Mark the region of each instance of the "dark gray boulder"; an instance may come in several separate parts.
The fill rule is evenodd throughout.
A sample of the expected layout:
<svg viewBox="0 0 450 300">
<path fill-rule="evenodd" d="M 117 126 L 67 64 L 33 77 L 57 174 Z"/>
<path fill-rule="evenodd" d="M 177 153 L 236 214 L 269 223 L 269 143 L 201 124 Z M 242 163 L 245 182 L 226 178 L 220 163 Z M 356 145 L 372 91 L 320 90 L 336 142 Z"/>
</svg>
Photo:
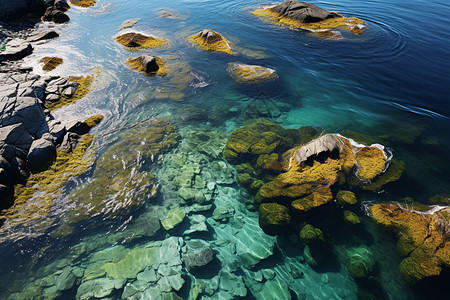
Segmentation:
<svg viewBox="0 0 450 300">
<path fill-rule="evenodd" d="M 52 138 L 53 143 L 56 145 L 58 145 L 62 143 L 64 136 L 66 133 L 66 128 L 60 121 L 52 120 L 48 122 L 49 130 L 49 132 Z"/>
<path fill-rule="evenodd" d="M 270 9 L 271 10 L 285 17 L 305 23 L 313 23 L 325 20 L 326 19 L 338 17 L 339 15 L 333 12 L 328 11 L 318 7 L 316 5 L 308 3 L 295 0 L 288 0 Z"/>
<path fill-rule="evenodd" d="M 42 18 L 42 20 L 47 21 L 58 23 L 64 23 L 69 21 L 70 20 L 69 16 L 59 9 L 54 7 L 48 7 L 44 14 Z"/>
<path fill-rule="evenodd" d="M 59 36 L 59 34 L 53 30 L 47 30 L 43 31 L 37 32 L 29 36 L 26 40 L 28 42 L 36 42 L 38 41 L 51 39 L 55 38 Z"/>
<path fill-rule="evenodd" d="M 28 133 L 22 124 L 15 124 L 0 128 L 0 184 L 2 184 L 11 187 L 18 183 L 24 183 L 29 174 L 28 174 L 25 161 L 30 147 L 32 143 L 32 138 Z"/>
<path fill-rule="evenodd" d="M 14 98 L 4 98 L 0 99 L 0 126 L 6 126 L 14 124 L 23 124 L 28 133 L 35 138 L 40 138 L 44 132 L 48 132 L 48 127 L 42 105 L 38 99 L 30 97 L 18 97 Z"/>
<path fill-rule="evenodd" d="M 78 134 L 71 132 L 67 132 L 64 137 L 59 149 L 65 150 L 70 152 L 74 150 L 78 145 L 81 138 Z"/>
<path fill-rule="evenodd" d="M 6 209 L 12 206 L 14 202 L 14 188 L 0 184 L 0 210 L 5 209 Z"/>
<path fill-rule="evenodd" d="M 91 128 L 84 122 L 79 121 L 75 120 L 71 120 L 65 124 L 66 131 L 75 133 L 79 135 L 82 135 L 88 133 Z"/>
<path fill-rule="evenodd" d="M 38 173 L 43 171 L 49 168 L 53 163 L 56 159 L 56 148 L 51 141 L 44 138 L 39 138 L 41 139 L 34 140 L 29 150 L 27 158 L 27 166 L 31 173 Z"/>
</svg>

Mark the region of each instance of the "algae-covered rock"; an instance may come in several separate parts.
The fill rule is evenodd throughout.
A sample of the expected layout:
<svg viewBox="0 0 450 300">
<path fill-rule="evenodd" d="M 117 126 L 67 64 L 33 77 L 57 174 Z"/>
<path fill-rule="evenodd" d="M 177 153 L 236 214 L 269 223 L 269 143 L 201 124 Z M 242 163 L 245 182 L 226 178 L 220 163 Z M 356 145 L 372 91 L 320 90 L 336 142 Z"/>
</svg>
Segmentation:
<svg viewBox="0 0 450 300">
<path fill-rule="evenodd" d="M 357 203 L 357 199 L 354 193 L 350 191 L 344 190 L 339 190 L 336 196 L 337 203 L 340 205 L 346 206 L 347 205 L 353 205 Z"/>
<path fill-rule="evenodd" d="M 355 185 L 364 190 L 375 191 L 379 191 L 382 187 L 391 182 L 393 182 L 399 179 L 403 173 L 405 169 L 405 162 L 393 159 L 390 164 L 388 168 L 384 172 L 380 174 L 373 180 L 368 182 L 364 182 L 358 179 L 354 179 L 353 182 Z"/>
<path fill-rule="evenodd" d="M 361 179 L 365 181 L 372 180 L 381 173 L 385 170 L 385 166 L 387 161 L 387 158 L 382 148 L 373 146 L 371 147 L 364 147 L 358 150 L 355 155 L 357 166 L 358 164 L 357 176 Z"/>
<path fill-rule="evenodd" d="M 174 228 L 180 224 L 184 219 L 186 214 L 185 215 L 185 211 L 177 207 L 176 207 L 169 210 L 166 217 L 162 220 L 161 221 L 162 226 L 168 231 Z"/>
<path fill-rule="evenodd" d="M 107 218 L 120 213 L 123 209 L 135 206 L 156 195 L 158 186 L 155 176 L 148 171 L 161 153 L 177 144 L 178 135 L 168 119 L 153 119 L 146 123 L 142 123 L 124 132 L 119 136 L 119 140 L 103 154 L 98 158 L 92 180 L 72 192 L 69 197 L 76 205 L 71 212 L 70 224 L 101 214 Z M 70 222 L 65 222 L 63 227 L 67 227 Z"/>
<path fill-rule="evenodd" d="M 167 71 L 164 65 L 165 65 L 164 61 L 160 58 L 155 56 L 145 55 L 143 55 L 136 58 L 131 58 L 126 61 L 130 64 L 132 68 L 136 70 L 144 73 L 147 75 L 153 74 L 157 74 L 162 76 L 167 75 Z"/>
<path fill-rule="evenodd" d="M 269 68 L 256 65 L 251 65 L 235 62 L 233 63 L 229 63 L 227 70 L 232 77 L 238 82 L 243 83 L 260 83 L 266 81 L 272 80 L 278 78 L 278 76 L 275 70 Z"/>
<path fill-rule="evenodd" d="M 138 33 L 133 32 L 129 32 L 114 38 L 116 41 L 130 49 L 135 50 L 151 48 L 156 48 L 168 42 L 164 39 L 160 39 L 155 37 L 148 36 Z"/>
<path fill-rule="evenodd" d="M 75 6 L 84 7 L 89 7 L 95 5 L 96 1 L 97 0 L 70 0 L 70 3 Z"/>
<path fill-rule="evenodd" d="M 360 224 L 361 222 L 360 218 L 354 213 L 353 212 L 348 210 L 344 210 L 343 214 L 345 222 L 347 222 L 349 224 Z"/>
<path fill-rule="evenodd" d="M 310 244 L 314 242 L 324 242 L 324 236 L 321 230 L 312 226 L 313 225 L 307 224 L 301 230 L 299 234 L 300 239 L 305 242 L 305 243 Z"/>
<path fill-rule="evenodd" d="M 335 29 L 340 29 L 349 31 L 355 34 L 361 34 L 364 22 L 356 17 L 347 18 L 337 13 L 327 11 L 316 6 L 316 5 L 304 2 L 300 2 L 296 0 L 289 0 L 282 3 L 259 9 L 251 13 L 266 20 L 291 27 L 312 31 L 319 31 Z"/>
<path fill-rule="evenodd" d="M 347 252 L 346 265 L 348 270 L 352 277 L 356 279 L 367 278 L 373 270 L 375 263 L 375 259 L 373 254 L 368 248 L 364 246 L 351 248 Z"/>
<path fill-rule="evenodd" d="M 270 154 L 275 151 L 283 152 L 294 146 L 296 142 L 302 141 L 299 130 L 288 130 L 283 128 L 279 125 L 265 120 L 259 120 L 251 125 L 247 125 L 232 132 L 227 141 L 223 154 L 226 159 L 231 162 L 235 161 L 246 155 L 253 155 L 258 156 L 262 154 Z"/>
<path fill-rule="evenodd" d="M 290 223 L 291 219 L 288 208 L 282 205 L 275 203 L 264 203 L 259 206 L 259 222 L 260 226 L 266 234 L 272 235 L 276 235 L 283 232 L 287 228 Z"/>
<path fill-rule="evenodd" d="M 74 90 L 69 93 L 63 92 L 57 101 L 46 101 L 46 106 L 49 110 L 53 110 L 61 107 L 67 105 L 72 104 L 81 99 L 85 97 L 91 90 L 91 85 L 93 81 L 94 75 L 88 75 L 81 77 L 71 77 L 67 78 L 67 81 L 72 82 L 77 88 L 71 87 L 68 88 Z"/>
<path fill-rule="evenodd" d="M 442 195 L 438 195 L 431 197 L 428 199 L 428 203 L 431 205 L 446 205 L 446 206 L 450 205 L 450 195 L 448 194 L 444 194 Z"/>
<path fill-rule="evenodd" d="M 214 52 L 220 52 L 229 54 L 233 54 L 233 51 L 232 51 L 228 41 L 220 34 L 210 29 L 204 29 L 204 30 L 195 35 L 192 36 L 188 39 L 198 45 L 201 48 L 207 51 Z"/>
<path fill-rule="evenodd" d="M 57 66 L 63 63 L 63 59 L 58 57 L 45 57 L 41 59 L 40 62 L 44 63 L 42 70 L 46 71 L 50 71 L 54 70 Z"/>
<path fill-rule="evenodd" d="M 370 207 L 370 212 L 377 222 L 398 234 L 399 238 L 397 249 L 400 255 L 405 257 L 399 265 L 399 272 L 406 281 L 410 283 L 415 283 L 425 278 L 439 275 L 442 271 L 450 266 L 450 214 L 450 208 L 448 207 L 434 209 L 433 207 L 429 207 L 429 211 L 416 211 L 412 209 L 406 209 L 397 203 L 386 203 L 382 204 L 375 204 Z"/>
</svg>

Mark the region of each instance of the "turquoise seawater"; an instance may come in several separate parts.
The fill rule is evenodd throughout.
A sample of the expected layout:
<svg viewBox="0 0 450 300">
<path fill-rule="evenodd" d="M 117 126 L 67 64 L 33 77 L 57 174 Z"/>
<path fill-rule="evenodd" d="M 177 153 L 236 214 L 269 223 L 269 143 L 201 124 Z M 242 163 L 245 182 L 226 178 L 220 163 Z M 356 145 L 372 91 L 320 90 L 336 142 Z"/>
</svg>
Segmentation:
<svg viewBox="0 0 450 300">
<path fill-rule="evenodd" d="M 363 203 L 402 201 L 405 196 L 425 204 L 430 196 L 450 192 L 450 119 L 450 57 L 449 4 L 444 0 L 422 1 L 349 0 L 311 1 L 320 7 L 365 20 L 367 30 L 359 36 L 343 32 L 344 40 L 322 40 L 308 33 L 262 21 L 249 12 L 268 2 L 255 0 L 184 1 L 100 0 L 91 8 L 72 7 L 68 13 L 72 21 L 64 25 L 41 25 L 41 29 L 53 27 L 62 34 L 59 38 L 38 46 L 26 62 L 32 64 L 43 56 L 60 56 L 65 63 L 48 74 L 67 76 L 96 74 L 94 90 L 77 103 L 54 111 L 56 120 L 83 119 L 101 113 L 106 119 L 91 132 L 96 136 L 92 149 L 95 160 L 88 172 L 69 181 L 64 192 L 54 195 L 49 212 L 19 223 L 7 219 L 0 229 L 0 299 L 75 299 L 81 283 L 96 280 L 98 285 L 90 286 L 93 298 L 158 299 L 164 293 L 175 292 L 183 299 L 218 299 L 435 299 L 448 297 L 448 271 L 439 278 L 413 287 L 404 282 L 397 270 L 400 258 L 396 251 L 396 238 L 387 233 L 360 209 L 361 228 L 334 227 L 333 220 L 322 220 L 331 248 L 316 257 L 292 233 L 270 238 L 258 227 L 258 213 L 251 209 L 252 196 L 235 181 L 235 169 L 222 158 L 221 153 L 229 133 L 255 119 L 264 118 L 290 129 L 311 125 L 324 132 L 354 131 L 371 137 L 392 150 L 395 158 L 405 161 L 406 170 L 401 179 L 378 193 L 360 193 L 357 198 Z M 145 129 L 154 126 L 153 118 L 168 118 L 180 136 L 177 145 L 154 156 L 145 154 L 135 141 L 145 136 Z M 229 62 L 256 64 L 275 69 L 280 78 L 253 86 L 236 83 L 226 70 Z M 187 38 L 205 28 L 210 28 L 220 33 L 233 44 L 236 55 L 205 52 L 187 42 Z M 168 47 L 129 52 L 112 39 L 122 32 L 134 31 L 167 39 Z M 146 76 L 130 69 L 125 60 L 143 54 L 159 55 L 174 72 L 166 77 Z M 348 253 L 369 250 L 376 263 L 370 280 L 356 282 L 345 268 Z M 189 268 L 179 262 L 189 251 L 189 241 L 208 242 L 214 254 L 214 260 L 202 269 Z M 108 184 L 101 183 L 96 171 L 107 156 L 124 161 L 133 156 L 125 175 L 111 172 Z M 170 213 L 186 215 L 182 223 L 168 231 L 158 225 Z M 187 192 L 197 193 L 200 204 L 194 205 L 179 195 L 187 180 L 191 184 Z M 118 30 L 124 20 L 141 18 L 132 29 Z M 157 197 L 150 197 L 150 189 L 140 179 L 151 178 L 149 186 L 158 187 Z M 174 18 L 161 18 L 162 11 L 173 13 Z M 121 270 L 112 269 L 111 265 L 121 262 Z M 72 274 L 62 283 L 62 273 Z M 98 197 L 102 198 L 97 206 L 91 202 Z M 128 180 L 114 181 L 120 174 Z M 29 202 L 40 204 L 38 197 Z M 42 73 L 37 65 L 34 72 Z"/>
</svg>

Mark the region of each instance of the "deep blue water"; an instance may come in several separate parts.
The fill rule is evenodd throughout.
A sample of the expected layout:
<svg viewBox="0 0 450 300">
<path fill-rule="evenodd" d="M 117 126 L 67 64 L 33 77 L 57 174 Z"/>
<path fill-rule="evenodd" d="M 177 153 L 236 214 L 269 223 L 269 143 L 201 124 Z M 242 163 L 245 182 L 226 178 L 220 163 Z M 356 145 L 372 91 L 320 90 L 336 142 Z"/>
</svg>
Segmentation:
<svg viewBox="0 0 450 300">
<path fill-rule="evenodd" d="M 450 128 L 450 6 L 445 0 L 423 1 L 389 1 L 381 0 L 359 1 L 311 1 L 320 7 L 360 18 L 366 22 L 366 31 L 360 36 L 343 33 L 345 39 L 336 41 L 319 39 L 309 34 L 265 22 L 250 14 L 251 9 L 268 2 L 255 0 L 187 1 L 101 1 L 88 9 L 72 8 L 69 12 L 71 23 L 55 27 L 61 32 L 61 38 L 37 47 L 34 54 L 26 61 L 31 64 L 39 58 L 48 54 L 64 57 L 65 63 L 54 74 L 67 76 L 91 73 L 93 68 L 102 67 L 96 89 L 74 105 L 55 111 L 56 118 L 86 118 L 94 113 L 106 115 L 105 121 L 93 132 L 97 137 L 95 144 L 97 157 L 118 141 L 118 133 L 150 117 L 159 116 L 169 117 L 177 127 L 188 132 L 198 129 L 222 131 L 225 136 L 254 116 L 241 108 L 257 100 L 262 100 L 270 112 L 275 106 L 280 112 L 262 116 L 291 129 L 311 124 L 328 132 L 351 130 L 376 138 L 381 143 L 393 149 L 395 157 L 406 162 L 406 171 L 401 180 L 379 195 L 361 195 L 366 200 L 399 200 L 407 196 L 425 204 L 430 196 L 450 192 L 449 132 Z M 85 221 L 73 234 L 59 240 L 49 236 L 73 207 L 65 194 L 55 202 L 51 213 L 40 222 L 0 228 L 0 280 L 1 290 L 10 285 L 10 275 L 17 286 L 34 281 L 39 275 L 30 278 L 29 269 L 38 270 L 65 256 L 68 250 L 85 238 L 108 235 L 116 230 L 126 230 L 126 221 L 152 208 L 151 203 L 103 222 L 99 218 Z M 395 242 L 368 218 L 365 225 L 373 235 L 380 252 L 388 256 L 379 276 L 381 288 L 389 299 L 424 298 L 427 289 L 442 291 L 435 286 L 440 282 L 414 289 L 403 283 L 396 270 L 399 259 L 395 251 Z M 187 63 L 195 80 L 183 90 L 176 90 L 177 85 L 166 78 L 146 77 L 129 69 L 124 60 L 142 53 L 149 53 L 164 57 L 172 54 L 175 62 Z M 167 38 L 171 47 L 129 53 L 113 40 L 121 23 L 129 18 L 142 18 L 133 30 Z M 226 72 L 227 63 L 236 61 L 275 68 L 280 79 L 255 86 L 239 85 Z M 210 28 L 221 33 L 233 43 L 238 54 L 234 56 L 203 52 L 186 42 L 185 38 L 205 28 Z M 182 123 L 182 109 L 189 104 L 207 111 L 207 118 L 187 123 Z M 184 93 L 182 101 L 151 99 L 164 88 Z M 87 174 L 73 181 L 68 193 L 88 180 L 91 174 Z M 173 12 L 179 18 L 173 19 L 158 17 L 163 10 Z M 225 110 L 236 107 L 240 114 L 228 115 Z M 254 50 L 260 57 L 245 56 L 246 50 Z M 339 281 L 329 283 L 330 289 L 339 288 Z M 325 293 L 316 299 L 330 299 L 331 295 Z M 286 242 L 283 249 L 291 251 L 293 246 Z M 240 187 L 236 184 L 231 187 L 239 194 Z M 162 202 L 171 197 L 161 194 Z M 180 65 L 182 71 L 187 65 Z"/>
</svg>

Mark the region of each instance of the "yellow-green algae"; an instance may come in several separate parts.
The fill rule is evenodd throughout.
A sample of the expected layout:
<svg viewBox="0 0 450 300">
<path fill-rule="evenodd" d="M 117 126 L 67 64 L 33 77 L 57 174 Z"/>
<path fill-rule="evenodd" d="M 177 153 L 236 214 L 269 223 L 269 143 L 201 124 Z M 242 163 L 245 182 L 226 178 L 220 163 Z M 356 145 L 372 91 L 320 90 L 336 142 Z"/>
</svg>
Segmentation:
<svg viewBox="0 0 450 300">
<path fill-rule="evenodd" d="M 228 71 L 230 74 L 236 81 L 244 83 L 260 83 L 266 81 L 272 80 L 278 78 L 278 76 L 275 70 L 256 65 L 251 65 L 234 62 L 228 64 Z"/>
<path fill-rule="evenodd" d="M 62 95 L 58 101 L 52 102 L 47 102 L 46 107 L 50 110 L 54 110 L 63 106 L 75 103 L 77 101 L 85 97 L 89 93 L 91 89 L 91 85 L 93 81 L 93 75 L 90 75 L 82 77 L 70 77 L 66 80 L 75 82 L 79 84 L 74 94 L 71 96 Z"/>
<path fill-rule="evenodd" d="M 354 193 L 350 191 L 343 190 L 339 190 L 336 196 L 337 203 L 344 206 L 347 205 L 353 205 L 357 203 L 357 199 Z"/>
<path fill-rule="evenodd" d="M 433 213 L 431 211 L 427 213 L 403 208 L 399 203 L 384 203 L 382 204 L 375 204 L 370 207 L 370 213 L 376 221 L 397 234 L 399 238 L 397 245 L 397 249 L 400 255 L 405 257 L 401 262 L 398 269 L 403 278 L 410 283 L 415 283 L 427 277 L 437 276 L 441 273 L 442 269 L 450 267 L 450 238 L 448 225 L 450 221 L 450 207 L 445 207 Z M 429 207 L 430 210 L 434 207 Z"/>
<path fill-rule="evenodd" d="M 143 65 L 141 57 L 133 58 L 128 59 L 127 62 L 131 67 L 131 68 L 143 73 L 147 75 L 154 74 L 156 74 L 162 76 L 166 76 L 167 74 L 167 69 L 165 66 L 165 62 L 160 58 L 155 56 L 155 59 L 159 69 L 155 72 L 146 73 L 145 66 Z"/>
<path fill-rule="evenodd" d="M 70 223 L 66 222 L 54 232 L 52 236 L 65 236 L 73 230 L 73 224 L 87 218 L 102 215 L 109 217 L 116 215 L 126 208 L 138 205 L 157 195 L 158 184 L 155 175 L 149 172 L 152 165 L 158 161 L 158 157 L 162 152 L 177 144 L 178 135 L 175 131 L 175 126 L 170 125 L 170 120 L 159 118 L 152 120 L 146 124 L 139 124 L 120 135 L 120 140 L 107 150 L 97 161 L 91 181 L 71 193 L 70 198 L 76 205 L 70 216 Z"/>
<path fill-rule="evenodd" d="M 70 0 L 71 4 L 75 6 L 84 7 L 89 7 L 95 5 L 96 1 L 94 0 Z"/>
<path fill-rule="evenodd" d="M 84 123 L 91 128 L 92 128 L 99 124 L 104 118 L 104 116 L 102 115 L 94 115 L 85 120 Z"/>
<path fill-rule="evenodd" d="M 190 37 L 189 36 L 189 40 L 193 42 L 203 49 L 210 52 L 220 52 L 230 54 L 234 54 L 232 50 L 231 49 L 229 42 L 221 35 L 217 32 L 213 31 L 219 37 L 217 40 L 213 41 L 207 41 L 207 39 L 203 37 L 202 36 L 202 32 L 199 33 Z"/>
<path fill-rule="evenodd" d="M 46 71 L 50 71 L 53 70 L 59 65 L 63 63 L 63 59 L 58 57 L 43 57 L 39 62 L 45 63 L 43 64 L 42 70 Z"/>
<path fill-rule="evenodd" d="M 308 244 L 319 241 L 324 242 L 325 241 L 323 233 L 321 230 L 309 224 L 306 224 L 300 231 L 299 236 L 301 240 Z"/>
<path fill-rule="evenodd" d="M 92 156 L 84 158 L 86 151 L 93 141 L 94 136 L 89 134 L 84 134 L 80 143 L 72 152 L 65 150 L 58 151 L 57 158 L 54 164 L 48 170 L 38 173 L 30 175 L 25 185 L 17 185 L 15 189 L 15 202 L 13 206 L 4 212 L 2 218 L 6 218 L 18 224 L 24 220 L 41 218 L 48 213 L 54 197 L 64 191 L 64 184 L 69 178 L 80 175 L 85 172 L 87 168 L 92 162 Z M 33 198 L 33 203 L 28 201 Z"/>
<path fill-rule="evenodd" d="M 155 48 L 164 45 L 168 41 L 165 39 L 161 39 L 154 37 L 148 36 L 138 33 L 131 32 L 115 37 L 114 39 L 121 44 L 125 46 L 130 50 L 137 50 L 151 48 Z"/>
<path fill-rule="evenodd" d="M 359 217 L 354 213 L 353 212 L 348 210 L 344 210 L 343 214 L 345 222 L 347 222 L 349 224 L 360 224 L 361 222 Z"/>
<path fill-rule="evenodd" d="M 339 17 L 331 18 L 323 20 L 319 22 L 310 23 L 306 23 L 283 16 L 278 13 L 271 10 L 271 7 L 255 10 L 252 14 L 261 18 L 275 23 L 281 25 L 292 27 L 299 28 L 312 31 L 320 31 L 334 29 L 340 29 L 347 30 L 355 34 L 361 34 L 362 32 L 358 25 L 363 25 L 365 22 L 360 19 L 355 17 L 347 18 L 343 16 L 339 15 Z"/>
</svg>

